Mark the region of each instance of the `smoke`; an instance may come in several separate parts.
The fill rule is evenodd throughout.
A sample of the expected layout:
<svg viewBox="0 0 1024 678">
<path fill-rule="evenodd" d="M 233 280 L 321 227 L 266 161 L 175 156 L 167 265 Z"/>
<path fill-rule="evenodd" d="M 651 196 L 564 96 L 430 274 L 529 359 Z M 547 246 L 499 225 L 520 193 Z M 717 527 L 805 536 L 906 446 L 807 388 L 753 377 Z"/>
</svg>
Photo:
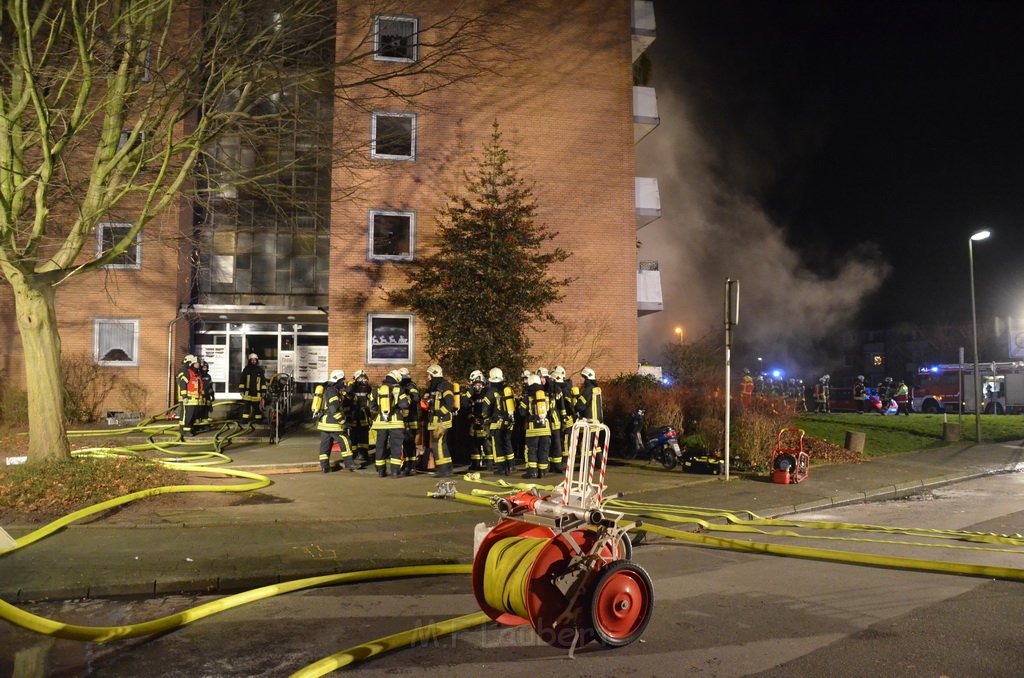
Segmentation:
<svg viewBox="0 0 1024 678">
<path fill-rule="evenodd" d="M 665 311 L 639 318 L 640 356 L 659 363 L 666 344 L 676 341 L 675 327 L 684 326 L 686 338 L 695 339 L 712 332 L 722 333 L 725 278 L 740 280 L 740 323 L 734 332 L 736 359 L 748 361 L 763 355 L 766 367 L 778 365 L 804 378 L 835 369 L 835 356 L 826 355 L 824 347 L 850 326 L 866 298 L 877 290 L 890 270 L 873 244 L 865 244 L 836 256 L 833 262 L 812 261 L 787 242 L 785 230 L 770 219 L 752 193 L 740 187 L 769 184 L 749 175 L 752 171 L 771 172 L 763 158 L 737 162 L 736 151 L 700 132 L 693 114 L 683 103 L 683 97 L 658 83 L 660 126 L 638 146 L 637 175 L 658 177 L 662 217 L 638 231 L 640 260 L 659 260 Z M 748 362 L 736 366 L 756 367 Z"/>
</svg>

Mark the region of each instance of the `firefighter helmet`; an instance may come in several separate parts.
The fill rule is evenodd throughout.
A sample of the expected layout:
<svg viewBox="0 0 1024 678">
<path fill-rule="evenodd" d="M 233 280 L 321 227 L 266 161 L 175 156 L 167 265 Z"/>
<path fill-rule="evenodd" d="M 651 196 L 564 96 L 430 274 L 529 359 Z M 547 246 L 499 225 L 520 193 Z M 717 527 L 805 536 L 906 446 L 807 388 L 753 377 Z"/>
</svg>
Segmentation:
<svg viewBox="0 0 1024 678">
<path fill-rule="evenodd" d="M 549 376 L 549 372 L 547 368 L 541 367 L 536 369 L 536 374 L 539 376 L 545 378 Z"/>
<path fill-rule="evenodd" d="M 474 370 L 474 371 L 470 373 L 469 378 L 470 382 L 484 382 L 485 380 L 482 371 L 478 370 Z"/>
<path fill-rule="evenodd" d="M 551 373 L 555 380 L 560 382 L 564 380 L 566 376 L 566 371 L 564 367 L 558 365 L 553 369 Z"/>
<path fill-rule="evenodd" d="M 398 369 L 398 371 L 401 376 L 403 379 L 410 378 L 411 378 L 411 376 L 410 372 L 407 367 L 403 367 Z"/>
<path fill-rule="evenodd" d="M 396 383 L 401 381 L 402 376 L 398 369 L 388 372 L 387 376 L 394 380 Z"/>
<path fill-rule="evenodd" d="M 859 382 L 863 382 L 865 379 L 864 375 L 858 375 L 857 377 L 857 381 Z"/>
<path fill-rule="evenodd" d="M 258 355 L 254 353 L 250 353 L 248 356 L 248 360 L 259 360 Z"/>
<path fill-rule="evenodd" d="M 183 363 L 187 365 L 192 365 L 196 364 L 197 360 L 196 356 L 192 354 L 188 354 L 183 358 Z"/>
<path fill-rule="evenodd" d="M 439 377 L 443 376 L 443 370 L 439 365 L 435 364 L 431 364 L 427 369 L 427 374 L 432 377 Z"/>
<path fill-rule="evenodd" d="M 586 367 L 581 371 L 581 375 L 585 378 L 591 380 L 596 380 L 596 374 L 594 370 L 590 367 Z"/>
<path fill-rule="evenodd" d="M 366 374 L 365 370 L 359 369 L 355 373 L 354 372 L 353 379 L 358 380 L 361 378 L 365 378 L 368 380 L 367 374 Z"/>
<path fill-rule="evenodd" d="M 495 383 L 502 382 L 504 379 L 502 370 L 496 367 L 490 369 L 488 375 L 488 382 Z"/>
<path fill-rule="evenodd" d="M 332 383 L 336 383 L 345 380 L 345 374 L 343 370 L 333 370 L 329 376 L 328 381 Z"/>
<path fill-rule="evenodd" d="M 893 382 L 893 378 L 891 377 L 885 377 L 884 381 L 885 382 L 883 383 L 890 384 Z"/>
<path fill-rule="evenodd" d="M 524 369 L 521 375 L 522 379 L 526 380 L 530 378 L 533 374 L 530 370 L 526 369 Z"/>
<path fill-rule="evenodd" d="M 540 385 L 540 376 L 536 374 L 531 373 L 526 379 L 526 386 L 536 385 Z"/>
</svg>

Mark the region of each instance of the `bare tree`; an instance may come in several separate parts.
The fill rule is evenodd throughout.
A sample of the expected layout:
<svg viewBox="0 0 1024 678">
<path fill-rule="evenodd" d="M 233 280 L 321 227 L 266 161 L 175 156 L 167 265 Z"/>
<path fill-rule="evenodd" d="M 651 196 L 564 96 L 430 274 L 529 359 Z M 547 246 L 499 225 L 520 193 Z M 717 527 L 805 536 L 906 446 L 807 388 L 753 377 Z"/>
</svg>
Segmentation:
<svg viewBox="0 0 1024 678">
<path fill-rule="evenodd" d="M 352 106 L 368 105 L 373 97 L 411 98 L 472 76 L 486 65 L 476 57 L 489 46 L 482 14 L 451 10 L 410 37 L 419 51 L 416 61 L 374 62 L 373 15 L 388 9 L 375 2 L 351 3 L 352 17 L 338 16 L 334 0 L 0 0 L 0 276 L 12 288 L 28 378 L 30 461 L 68 455 L 54 290 L 69 278 L 95 272 L 125 254 L 148 224 L 183 196 L 198 198 L 229 183 L 259 187 L 295 160 L 277 156 L 240 164 L 217 154 L 217 142 L 231 134 L 251 142 L 301 113 L 276 93 L 316 88 Z M 130 225 L 98 252 L 91 249 L 98 223 L 130 214 Z M 336 145 L 335 168 L 362 155 L 362 142 Z M 355 31 L 343 41 L 349 51 L 335 55 L 336 31 Z M 492 10 L 506 3 L 483 3 Z"/>
</svg>

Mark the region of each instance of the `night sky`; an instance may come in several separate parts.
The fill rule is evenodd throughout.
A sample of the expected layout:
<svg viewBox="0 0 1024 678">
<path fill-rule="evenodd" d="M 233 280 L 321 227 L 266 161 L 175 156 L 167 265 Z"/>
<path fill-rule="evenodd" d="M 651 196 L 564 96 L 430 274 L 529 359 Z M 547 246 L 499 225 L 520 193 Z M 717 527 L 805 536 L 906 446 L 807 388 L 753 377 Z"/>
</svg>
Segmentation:
<svg viewBox="0 0 1024 678">
<path fill-rule="evenodd" d="M 662 125 L 638 145 L 638 175 L 659 177 L 663 217 L 638 232 L 642 257 L 660 260 L 666 311 L 640 320 L 641 356 L 655 358 L 677 324 L 686 325 L 688 337 L 720 328 L 722 280 L 730 276 L 741 280 L 741 327 L 748 349 L 760 353 L 769 345 L 790 360 L 813 363 L 816 340 L 845 328 L 880 329 L 903 320 L 926 324 L 970 321 L 968 235 L 989 227 L 994 237 L 974 245 L 979 323 L 1012 315 L 1024 321 L 1024 141 L 1024 5 L 1010 2 L 802 2 L 657 0 L 657 38 L 650 51 Z"/>
</svg>

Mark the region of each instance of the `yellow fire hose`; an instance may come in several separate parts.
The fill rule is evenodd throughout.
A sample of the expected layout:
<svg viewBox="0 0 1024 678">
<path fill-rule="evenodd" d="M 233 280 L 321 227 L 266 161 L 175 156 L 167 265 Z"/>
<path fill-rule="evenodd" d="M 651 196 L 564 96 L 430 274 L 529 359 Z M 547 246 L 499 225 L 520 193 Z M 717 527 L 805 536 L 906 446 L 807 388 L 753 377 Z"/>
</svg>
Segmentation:
<svg viewBox="0 0 1024 678">
<path fill-rule="evenodd" d="M 379 569 L 306 578 L 263 587 L 213 601 L 179 613 L 148 622 L 116 627 L 93 627 L 65 624 L 33 615 L 0 600 L 0 617 L 27 630 L 62 638 L 99 643 L 165 632 L 220 612 L 263 599 L 308 588 L 392 578 L 471 573 L 471 565 L 434 565 Z M 839 523 L 764 519 L 749 511 L 730 512 L 722 510 L 614 500 L 608 501 L 609 508 L 650 520 L 694 524 L 705 530 L 755 533 L 780 536 L 894 543 L 890 541 L 802 534 L 788 530 L 763 530 L 764 526 L 827 530 L 851 530 L 891 534 L 900 533 L 926 537 L 1015 546 L 1024 546 L 1024 537 L 949 530 L 928 530 Z M 695 545 L 740 551 L 872 566 L 1024 581 L 1024 569 L 965 564 L 888 556 L 880 556 L 723 538 L 683 531 L 647 522 L 640 529 Z M 518 538 L 499 541 L 488 556 L 485 597 L 489 605 L 524 617 L 523 582 L 544 539 Z M 297 671 L 293 676 L 319 676 L 382 653 L 486 623 L 490 618 L 481 611 L 364 643 L 321 659 Z M 16 540 L 15 546 L 0 555 L 30 544 L 83 517 L 142 498 L 170 492 L 247 491 L 260 489 L 272 483 L 265 476 L 238 470 L 218 469 L 217 473 L 254 481 L 246 484 L 167 486 L 133 493 L 77 511 Z M 138 427 L 117 430 L 118 434 L 143 430 L 151 435 L 150 443 L 110 449 L 79 450 L 76 454 L 84 456 L 127 456 L 152 448 L 172 455 L 179 447 L 210 444 L 206 441 L 158 443 L 152 438 L 171 433 L 151 418 Z M 220 450 L 244 429 L 233 423 L 222 428 L 213 440 L 214 450 L 176 456 L 174 461 L 156 459 L 157 463 L 185 471 L 210 472 L 204 464 L 180 462 L 185 457 L 211 458 L 207 465 L 231 461 Z M 472 494 L 454 492 L 449 498 L 479 506 L 491 506 L 490 496 L 536 485 L 480 481 L 478 473 L 465 479 L 498 487 L 492 491 L 474 490 Z M 944 544 L 944 547 L 1021 553 L 1014 550 Z M 726 525 L 709 522 L 708 518 L 726 520 Z M 747 519 L 738 518 L 737 513 L 749 515 Z M 77 437 L 86 432 L 68 432 Z"/>
</svg>

